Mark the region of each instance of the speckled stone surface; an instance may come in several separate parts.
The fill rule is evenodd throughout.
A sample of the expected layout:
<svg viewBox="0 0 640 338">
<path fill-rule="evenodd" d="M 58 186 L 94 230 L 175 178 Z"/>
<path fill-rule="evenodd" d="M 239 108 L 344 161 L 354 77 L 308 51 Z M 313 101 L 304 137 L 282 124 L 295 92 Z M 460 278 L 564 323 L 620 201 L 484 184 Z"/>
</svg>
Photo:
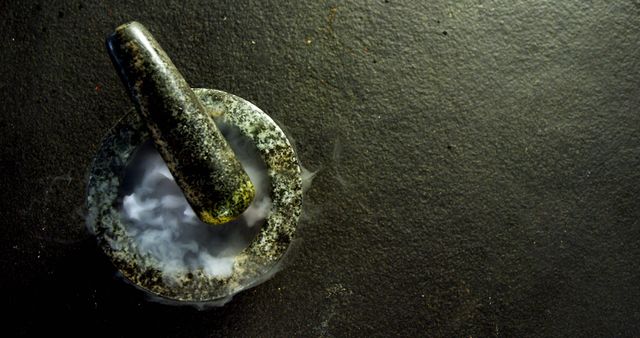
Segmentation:
<svg viewBox="0 0 640 338">
<path fill-rule="evenodd" d="M 1 79 L 0 150 L 1 181 L 0 236 L 1 288 L 9 327 L 25 336 L 54 333 L 140 337 L 422 337 L 637 337 L 640 330 L 640 103 L 640 2 L 633 0 L 608 1 L 340 0 L 296 1 L 256 0 L 76 1 L 36 1 L 8 0 L 0 2 Z M 285 129 L 303 166 L 319 172 L 304 197 L 304 207 L 286 269 L 258 287 L 239 293 L 226 306 L 202 311 L 147 302 L 141 294 L 113 276 L 113 266 L 86 233 L 83 207 L 86 196 L 87 172 L 106 131 L 122 117 L 130 102 L 104 49 L 103 40 L 118 24 L 138 19 L 151 30 L 193 87 L 218 88 L 256 103 Z"/>
<path fill-rule="evenodd" d="M 245 211 L 255 196 L 255 189 L 251 181 L 213 121 L 176 67 L 149 31 L 139 22 L 131 22 L 119 26 L 107 40 L 107 49 L 117 70 L 152 138 L 156 148 L 162 156 L 189 203 L 202 222 L 214 225 L 232 221 Z"/>
<path fill-rule="evenodd" d="M 127 233 L 125 224 L 121 220 L 118 196 L 126 167 L 132 154 L 145 141 L 150 137 L 140 117 L 134 112 L 127 114 L 111 131 L 105 138 L 93 164 L 89 181 L 87 201 L 89 215 L 88 227 L 96 236 L 100 245 L 123 275 L 134 284 L 158 296 L 178 301 L 199 302 L 217 301 L 231 296 L 266 279 L 276 272 L 277 266 L 292 240 L 302 205 L 302 190 L 301 171 L 294 150 L 283 132 L 271 118 L 251 103 L 238 97 L 221 91 L 205 89 L 194 89 L 195 93 L 211 116 L 223 119 L 226 124 L 237 126 L 242 135 L 253 141 L 266 165 L 271 183 L 272 207 L 258 235 L 246 249 L 236 256 L 232 275 L 223 278 L 212 277 L 199 270 L 176 274 L 170 279 L 164 278 L 160 263 L 146 253 L 140 251 Z"/>
</svg>

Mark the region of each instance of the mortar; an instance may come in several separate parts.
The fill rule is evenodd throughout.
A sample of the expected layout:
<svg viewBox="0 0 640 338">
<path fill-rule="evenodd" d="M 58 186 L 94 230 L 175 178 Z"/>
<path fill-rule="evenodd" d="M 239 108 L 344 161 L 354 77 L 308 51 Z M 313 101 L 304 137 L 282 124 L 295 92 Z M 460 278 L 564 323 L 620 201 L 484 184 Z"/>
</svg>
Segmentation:
<svg viewBox="0 0 640 338">
<path fill-rule="evenodd" d="M 271 118 L 252 103 L 223 91 L 201 88 L 191 90 L 157 43 L 139 23 L 131 23 L 118 28 L 108 42 L 112 58 L 132 96 L 137 109 L 126 114 L 106 135 L 92 165 L 88 187 L 87 204 L 89 214 L 87 224 L 96 237 L 100 246 L 125 278 L 136 286 L 162 298 L 182 302 L 207 302 L 224 300 L 238 292 L 262 282 L 275 272 L 293 238 L 302 206 L 302 191 L 301 168 L 293 148 L 285 134 Z M 253 199 L 254 191 L 246 192 L 248 177 L 216 126 L 220 124 L 234 125 L 242 137 L 252 142 L 265 165 L 270 187 L 269 191 L 272 202 L 262 226 L 246 248 L 232 257 L 233 263 L 231 273 L 223 276 L 209 274 L 203 269 L 173 272 L 163 271 L 163 263 L 140 246 L 133 238 L 120 210 L 123 197 L 121 193 L 128 167 L 137 150 L 150 139 L 162 155 L 185 196 L 202 221 L 214 227 L 232 223 L 248 206 L 252 199 L 232 198 L 238 187 Z M 134 48 L 129 60 L 143 66 L 132 70 L 122 65 L 121 55 L 114 55 L 114 43 L 131 43 L 131 39 L 145 50 Z M 199 161 L 210 161 L 192 172 L 183 157 L 185 150 L 194 145 L 206 156 L 190 153 Z M 235 201 L 234 210 L 209 208 L 204 218 L 201 210 L 216 203 L 201 199 L 208 196 L 217 201 Z M 182 124 L 172 125 L 166 121 L 184 121 L 197 129 L 199 133 L 182 133 L 174 131 Z M 167 143 L 166 134 L 175 139 Z M 118 42 L 112 37 L 119 35 Z"/>
</svg>

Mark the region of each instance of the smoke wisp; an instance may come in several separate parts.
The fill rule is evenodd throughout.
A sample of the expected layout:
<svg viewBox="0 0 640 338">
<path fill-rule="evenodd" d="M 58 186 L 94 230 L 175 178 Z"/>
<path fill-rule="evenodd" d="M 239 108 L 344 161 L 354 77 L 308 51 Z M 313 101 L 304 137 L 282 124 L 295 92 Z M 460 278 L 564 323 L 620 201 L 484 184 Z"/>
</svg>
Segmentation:
<svg viewBox="0 0 640 338">
<path fill-rule="evenodd" d="M 213 226 L 201 222 L 194 213 L 163 160 L 150 141 L 141 146 L 134 155 L 128 167 L 121 190 L 122 201 L 121 216 L 130 237 L 135 243 L 140 253 L 151 257 L 158 261 L 164 277 L 171 279 L 178 274 L 200 271 L 211 277 L 226 277 L 232 274 L 235 256 L 246 247 L 258 233 L 271 208 L 270 183 L 266 167 L 255 146 L 247 139 L 242 136 L 237 128 L 218 122 L 219 128 L 231 146 L 256 188 L 256 196 L 250 206 L 238 219 L 223 225 Z"/>
</svg>

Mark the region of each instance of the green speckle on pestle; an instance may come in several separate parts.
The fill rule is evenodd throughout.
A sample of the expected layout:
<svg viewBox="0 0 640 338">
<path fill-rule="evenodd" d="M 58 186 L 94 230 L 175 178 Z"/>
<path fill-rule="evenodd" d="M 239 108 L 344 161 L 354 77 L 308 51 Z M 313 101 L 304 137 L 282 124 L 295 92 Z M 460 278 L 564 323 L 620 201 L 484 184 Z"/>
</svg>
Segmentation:
<svg viewBox="0 0 640 338">
<path fill-rule="evenodd" d="M 107 46 L 113 62 L 156 146 L 191 206 L 202 221 L 211 224 L 225 223 L 236 218 L 245 211 L 255 196 L 255 188 L 230 147 L 218 129 L 213 119 L 166 54 L 145 27 L 135 21 L 121 26 L 107 39 Z"/>
</svg>

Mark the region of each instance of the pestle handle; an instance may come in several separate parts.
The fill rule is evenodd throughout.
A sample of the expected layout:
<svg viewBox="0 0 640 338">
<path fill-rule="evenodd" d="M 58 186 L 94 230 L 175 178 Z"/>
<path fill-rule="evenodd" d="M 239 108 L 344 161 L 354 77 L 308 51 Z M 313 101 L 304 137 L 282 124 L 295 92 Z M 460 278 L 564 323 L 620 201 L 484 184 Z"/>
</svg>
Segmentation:
<svg viewBox="0 0 640 338">
<path fill-rule="evenodd" d="M 107 48 L 113 63 L 130 95 L 139 114 L 146 123 L 156 148 L 160 153 L 191 206 L 202 221 L 211 224 L 221 224 L 235 219 L 249 206 L 255 195 L 255 188 L 230 147 L 186 81 L 157 42 L 143 25 L 135 21 L 118 27 L 112 35 L 107 38 Z"/>
</svg>

